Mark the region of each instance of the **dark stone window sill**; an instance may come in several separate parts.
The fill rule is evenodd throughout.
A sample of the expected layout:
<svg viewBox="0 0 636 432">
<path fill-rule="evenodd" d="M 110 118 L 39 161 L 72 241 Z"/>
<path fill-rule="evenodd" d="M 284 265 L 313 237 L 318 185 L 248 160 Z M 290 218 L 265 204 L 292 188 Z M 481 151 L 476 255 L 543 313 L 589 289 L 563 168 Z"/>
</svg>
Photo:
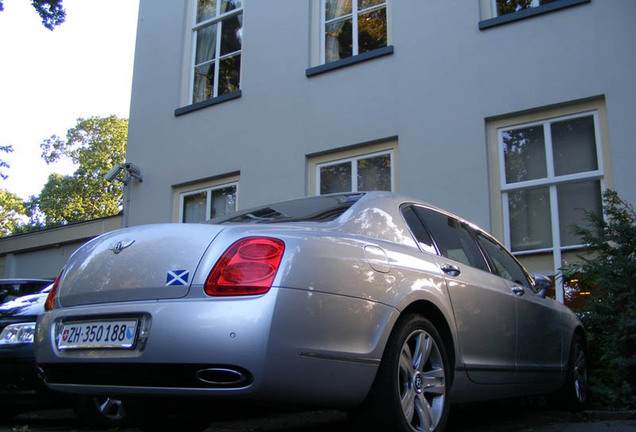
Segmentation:
<svg viewBox="0 0 636 432">
<path fill-rule="evenodd" d="M 516 21 L 566 8 L 577 5 L 590 2 L 592 0 L 560 0 L 555 2 L 531 8 L 489 19 L 479 22 L 479 29 L 482 30 Z"/>
<path fill-rule="evenodd" d="M 175 116 L 179 116 L 201 109 L 241 97 L 243 91 L 239 90 L 234 92 L 228 93 L 221 96 L 210 99 L 186 106 L 176 109 L 174 113 Z"/>
<path fill-rule="evenodd" d="M 355 56 L 313 67 L 306 70 L 306 76 L 310 77 L 359 63 L 376 58 L 391 54 L 395 51 L 393 46 L 388 46 L 380 48 Z"/>
</svg>

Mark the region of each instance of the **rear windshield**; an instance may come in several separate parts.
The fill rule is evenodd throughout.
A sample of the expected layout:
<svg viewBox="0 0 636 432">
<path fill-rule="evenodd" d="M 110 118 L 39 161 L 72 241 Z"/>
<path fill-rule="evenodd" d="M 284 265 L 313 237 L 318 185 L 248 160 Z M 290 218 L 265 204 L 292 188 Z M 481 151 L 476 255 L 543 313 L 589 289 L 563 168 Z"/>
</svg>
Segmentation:
<svg viewBox="0 0 636 432">
<path fill-rule="evenodd" d="M 34 281 L 30 282 L 22 281 L 14 281 L 7 283 L 0 283 L 0 303 L 12 300 L 18 297 L 34 293 L 49 285 L 52 282 L 43 280 L 41 281 Z"/>
<path fill-rule="evenodd" d="M 213 219 L 207 222 L 213 224 L 236 223 L 248 223 L 252 224 L 261 223 L 318 222 L 328 222 L 336 219 L 360 199 L 365 194 L 361 193 L 318 196 L 280 202 L 233 213 L 229 215 Z"/>
</svg>

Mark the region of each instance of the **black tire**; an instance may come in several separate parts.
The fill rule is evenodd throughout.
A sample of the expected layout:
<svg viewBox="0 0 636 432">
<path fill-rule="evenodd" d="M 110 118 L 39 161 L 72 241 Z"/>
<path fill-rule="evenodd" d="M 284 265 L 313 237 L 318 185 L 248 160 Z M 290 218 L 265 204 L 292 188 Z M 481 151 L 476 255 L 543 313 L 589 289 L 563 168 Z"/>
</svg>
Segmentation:
<svg viewBox="0 0 636 432">
<path fill-rule="evenodd" d="M 91 426 L 108 428 L 123 427 L 129 425 L 129 420 L 121 400 L 112 398 L 107 396 L 86 396 L 82 395 L 77 397 L 74 408 L 75 412 L 81 421 L 85 424 Z"/>
<path fill-rule="evenodd" d="M 577 412 L 583 410 L 587 404 L 588 396 L 587 350 L 584 337 L 579 334 L 575 334 L 572 340 L 569 357 L 565 380 L 563 386 L 556 396 L 559 404 L 566 409 Z"/>
<path fill-rule="evenodd" d="M 443 341 L 435 327 L 430 321 L 420 315 L 407 315 L 400 319 L 393 330 L 384 352 L 377 376 L 369 395 L 361 408 L 352 415 L 353 421 L 364 430 L 373 430 L 409 432 L 442 432 L 446 424 L 449 410 L 450 372 L 450 365 Z"/>
</svg>

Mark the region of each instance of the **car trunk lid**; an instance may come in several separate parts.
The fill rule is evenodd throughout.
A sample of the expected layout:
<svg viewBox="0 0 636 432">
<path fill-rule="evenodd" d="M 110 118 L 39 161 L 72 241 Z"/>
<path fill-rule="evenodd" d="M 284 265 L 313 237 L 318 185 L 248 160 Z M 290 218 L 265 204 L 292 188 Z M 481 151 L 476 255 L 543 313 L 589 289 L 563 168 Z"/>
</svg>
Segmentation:
<svg viewBox="0 0 636 432">
<path fill-rule="evenodd" d="M 180 298 L 188 294 L 193 276 L 202 257 L 211 243 L 223 228 L 214 225 L 192 224 L 164 224 L 142 226 L 124 229 L 105 234 L 89 242 L 76 251 L 69 260 L 58 290 L 59 303 L 64 307 L 110 302 Z"/>
</svg>

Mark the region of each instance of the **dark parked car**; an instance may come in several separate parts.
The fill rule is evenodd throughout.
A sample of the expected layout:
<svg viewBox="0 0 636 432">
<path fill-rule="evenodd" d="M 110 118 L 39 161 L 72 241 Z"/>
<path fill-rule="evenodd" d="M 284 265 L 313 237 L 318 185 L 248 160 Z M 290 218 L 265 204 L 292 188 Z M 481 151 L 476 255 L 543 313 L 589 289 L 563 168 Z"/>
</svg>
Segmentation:
<svg viewBox="0 0 636 432">
<path fill-rule="evenodd" d="M 7 419 L 25 410 L 53 406 L 73 406 L 80 417 L 89 423 L 105 426 L 122 426 L 126 420 L 121 401 L 104 396 L 97 397 L 85 396 L 76 396 L 50 391 L 36 374 L 33 340 L 37 317 L 44 311 L 44 303 L 51 288 L 50 281 L 49 286 L 35 293 L 15 298 L 0 305 L 0 418 Z"/>
<path fill-rule="evenodd" d="M 0 304 L 14 299 L 21 296 L 38 292 L 43 288 L 51 284 L 54 280 L 46 279 L 24 279 L 14 278 L 12 279 L 0 279 Z"/>
<path fill-rule="evenodd" d="M 575 313 L 545 295 L 547 277 L 531 276 L 495 238 L 466 220 L 423 202 L 391 193 L 373 192 L 318 196 L 270 204 L 201 224 L 169 224 L 140 226 L 111 232 L 92 240 L 74 253 L 51 291 L 37 329 L 36 357 L 48 384 L 54 389 L 95 394 L 118 394 L 134 397 L 147 429 L 169 428 L 167 413 L 158 397 L 163 397 L 168 408 L 190 396 L 190 407 L 207 397 L 213 407 L 224 401 L 242 407 L 249 400 L 349 409 L 360 422 L 384 430 L 442 432 L 452 402 L 560 392 L 562 400 L 579 409 L 586 400 L 585 332 Z M 174 427 L 183 430 L 183 420 L 210 413 L 206 407 L 193 411 L 178 410 Z"/>
</svg>

